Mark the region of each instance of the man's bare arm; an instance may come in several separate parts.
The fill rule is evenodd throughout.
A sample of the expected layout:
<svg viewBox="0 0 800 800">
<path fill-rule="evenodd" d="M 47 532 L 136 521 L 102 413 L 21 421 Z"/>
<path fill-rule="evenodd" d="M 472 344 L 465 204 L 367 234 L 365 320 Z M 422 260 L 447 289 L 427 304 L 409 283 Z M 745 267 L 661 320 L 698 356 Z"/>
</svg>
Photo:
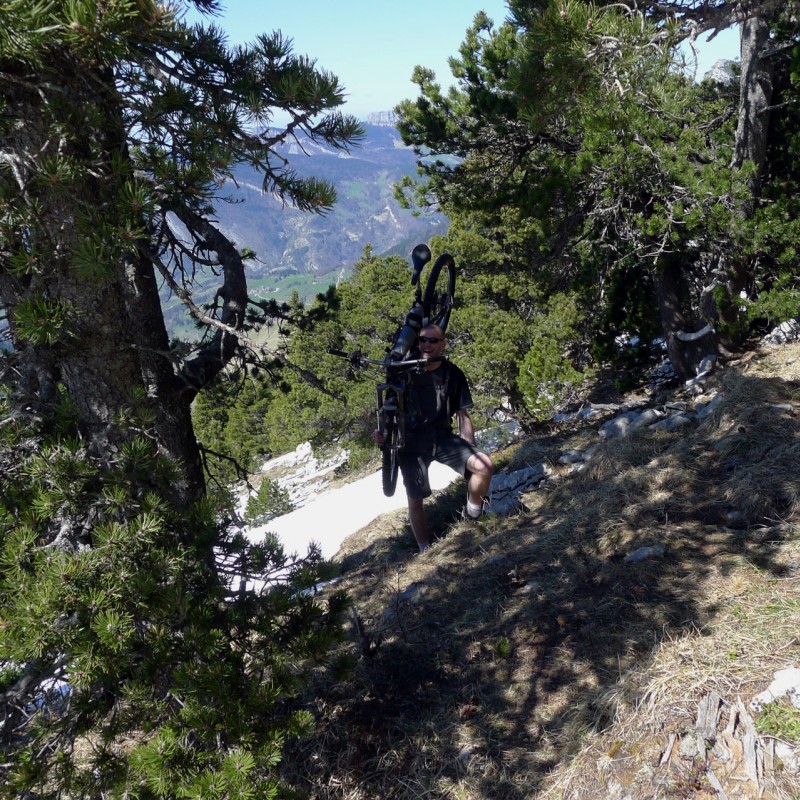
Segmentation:
<svg viewBox="0 0 800 800">
<path fill-rule="evenodd" d="M 456 418 L 458 422 L 460 436 L 471 443 L 475 443 L 475 435 L 473 423 L 467 411 L 463 409 L 456 412 Z"/>
</svg>

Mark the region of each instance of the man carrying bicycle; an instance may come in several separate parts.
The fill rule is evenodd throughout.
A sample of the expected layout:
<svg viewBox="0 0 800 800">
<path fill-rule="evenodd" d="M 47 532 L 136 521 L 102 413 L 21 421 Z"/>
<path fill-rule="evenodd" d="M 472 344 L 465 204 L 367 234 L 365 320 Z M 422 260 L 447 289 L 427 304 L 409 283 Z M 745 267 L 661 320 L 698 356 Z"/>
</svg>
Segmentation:
<svg viewBox="0 0 800 800">
<path fill-rule="evenodd" d="M 428 325 L 419 332 L 418 344 L 421 358 L 429 362 L 422 371 L 413 374 L 406 395 L 406 445 L 397 455 L 407 494 L 410 524 L 420 551 L 424 552 L 431 545 L 428 524 L 423 501 L 432 494 L 427 470 L 434 460 L 447 465 L 467 479 L 468 496 L 465 512 L 467 518 L 476 519 L 480 517 L 493 472 L 493 465 L 489 456 L 479 451 L 474 442 L 474 427 L 468 412 L 473 403 L 467 379 L 459 368 L 443 358 L 446 342 L 442 329 L 436 325 Z M 376 430 L 373 436 L 379 446 L 383 444 L 382 434 Z M 452 416 L 458 421 L 458 435 L 452 431 Z"/>
</svg>

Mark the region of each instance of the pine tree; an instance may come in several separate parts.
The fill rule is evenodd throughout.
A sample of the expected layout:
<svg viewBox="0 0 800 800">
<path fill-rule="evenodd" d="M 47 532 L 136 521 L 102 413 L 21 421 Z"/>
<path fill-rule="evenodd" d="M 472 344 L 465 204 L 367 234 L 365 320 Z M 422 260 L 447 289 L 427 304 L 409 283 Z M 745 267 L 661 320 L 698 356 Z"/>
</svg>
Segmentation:
<svg viewBox="0 0 800 800">
<path fill-rule="evenodd" d="M 258 37 L 251 46 L 227 48 L 219 30 L 181 27 L 167 8 L 150 1 L 10 3 L 3 7 L 0 59 L 4 90 L 1 134 L 3 225 L 0 294 L 19 361 L 24 363 L 20 388 L 44 408 L 55 400 L 53 386 L 62 381 L 77 407 L 82 432 L 97 451 L 116 444 L 115 417 L 138 396 L 149 409 L 160 448 L 184 464 L 187 500 L 197 495 L 203 482 L 189 415 L 190 400 L 234 357 L 253 351 L 246 330 L 267 318 L 266 306 L 248 301 L 244 254 L 215 227 L 210 216 L 237 164 L 247 164 L 262 175 L 264 189 L 306 211 L 324 212 L 336 200 L 333 188 L 320 180 L 299 177 L 278 147 L 299 134 L 345 149 L 363 136 L 358 122 L 335 111 L 343 103 L 343 91 L 335 78 L 292 52 L 290 42 L 279 33 Z M 159 280 L 186 303 L 196 321 L 208 331 L 200 347 L 187 351 L 170 349 L 158 295 Z M 192 299 L 193 286 L 211 273 L 221 279 L 210 308 L 203 308 Z M 279 129 L 269 127 L 277 110 L 290 119 Z"/>
<path fill-rule="evenodd" d="M 350 450 L 351 466 L 376 454 L 371 434 L 375 425 L 375 386 L 382 373 L 374 368 L 355 369 L 344 360 L 326 354 L 329 347 L 349 352 L 360 350 L 371 358 L 383 358 L 414 297 L 407 260 L 398 256 L 378 257 L 367 247 L 360 261 L 355 264 L 353 274 L 324 299 L 324 305 L 336 308 L 326 320 L 316 325 L 313 330 L 296 330 L 289 336 L 287 355 L 289 361 L 307 370 L 314 370 L 321 379 L 322 386 L 311 386 L 296 373 L 285 371 L 280 393 L 275 393 L 265 416 L 266 436 L 276 452 L 286 452 L 301 442 L 310 441 L 315 445 L 337 441 Z"/>
<path fill-rule="evenodd" d="M 645 3 L 626 10 L 620 4 L 510 0 L 509 21 L 498 29 L 480 14 L 450 66 L 459 83 L 444 94 L 429 70 L 417 69 L 420 98 L 400 104 L 400 131 L 424 158 L 419 162 L 425 183 L 401 187 L 410 203 L 439 204 L 469 235 L 477 230 L 502 257 L 485 266 L 488 285 L 499 271 L 504 281 L 510 269 L 537 289 L 543 302 L 553 293 L 578 291 L 595 327 L 585 339 L 583 354 L 614 358 L 619 335 L 646 342 L 652 339 L 652 320 L 657 320 L 675 369 L 690 378 L 705 354 L 716 351 L 718 336 L 732 342 L 741 305 L 742 275 L 750 298 L 774 283 L 773 254 L 752 246 L 765 235 L 776 241 L 774 219 L 758 221 L 769 209 L 754 193 L 757 172 L 776 180 L 763 160 L 763 144 L 750 140 L 754 155 L 741 157 L 749 128 L 735 117 L 738 104 L 755 108 L 747 99 L 753 76 L 740 87 L 694 83 L 677 69 L 675 46 L 697 23 L 702 31 L 729 26 L 739 15 L 757 15 L 760 25 L 770 23 L 780 44 L 762 56 L 774 59 L 777 75 L 790 73 L 788 42 L 797 41 L 796 17 L 769 0 L 758 3 Z M 789 114 L 793 98 L 784 93 L 780 110 L 772 107 L 770 120 Z M 684 334 L 711 329 L 711 335 L 693 340 Z M 680 19 L 665 16 L 667 10 L 681 13 Z M 528 244 L 520 246 L 520 231 Z"/>
<path fill-rule="evenodd" d="M 407 143 L 427 154 L 420 167 L 426 182 L 413 200 L 424 203 L 438 200 L 462 228 L 499 244 L 500 260 L 487 267 L 487 285 L 499 271 L 501 284 L 511 272 L 537 292 L 540 308 L 528 315 L 528 325 L 553 295 L 579 293 L 586 316 L 582 358 L 597 348 L 590 345 L 608 335 L 611 318 L 621 324 L 613 334 L 637 338 L 647 327 L 647 319 L 659 318 L 676 370 L 689 376 L 703 354 L 705 343 L 685 346 L 676 333 L 702 327 L 701 292 L 714 255 L 730 243 L 731 211 L 746 186 L 729 168 L 733 134 L 723 92 L 701 94 L 688 79 L 674 71 L 670 49 L 651 45 L 658 31 L 643 18 L 632 19 L 616 7 L 603 8 L 576 0 L 572 2 L 511 3 L 512 20 L 497 30 L 479 15 L 451 67 L 461 82 L 445 96 L 425 70 L 416 74 L 422 97 L 402 104 L 400 128 Z M 609 308 L 609 286 L 634 269 L 633 286 L 652 287 L 649 312 L 619 316 L 620 308 Z M 460 156 L 459 161 L 442 158 L 447 152 Z M 612 295 L 628 307 L 623 293 Z"/>
<path fill-rule="evenodd" d="M 282 33 L 258 36 L 250 46 L 229 48 L 218 28 L 181 25 L 178 7 L 147 0 L 10 0 L 0 7 L 0 304 L 6 347 L 0 355 L 0 673 L 0 797 L 269 797 L 276 791 L 275 768 L 285 736 L 305 730 L 309 719 L 293 714 L 285 699 L 296 690 L 308 659 L 318 658 L 337 634 L 341 597 L 322 607 L 302 591 L 328 572 L 316 551 L 303 558 L 285 554 L 273 539 L 251 545 L 231 524 L 232 503 L 224 493 L 208 492 L 190 413 L 191 401 L 230 363 L 273 362 L 247 335 L 269 317 L 302 315 L 302 309 L 249 302 L 243 251 L 214 227 L 213 212 L 237 163 L 261 173 L 264 189 L 308 212 L 324 213 L 336 199 L 331 185 L 297 175 L 280 146 L 300 135 L 346 150 L 363 136 L 358 122 L 338 112 L 344 93 L 336 78 L 294 52 Z M 159 294 L 161 285 L 180 298 L 205 333 L 196 347 L 169 345 Z M 195 301 L 192 290 L 211 279 L 220 281 L 210 305 Z M 214 0 L 194 0 L 197 9 L 214 10 Z"/>
</svg>

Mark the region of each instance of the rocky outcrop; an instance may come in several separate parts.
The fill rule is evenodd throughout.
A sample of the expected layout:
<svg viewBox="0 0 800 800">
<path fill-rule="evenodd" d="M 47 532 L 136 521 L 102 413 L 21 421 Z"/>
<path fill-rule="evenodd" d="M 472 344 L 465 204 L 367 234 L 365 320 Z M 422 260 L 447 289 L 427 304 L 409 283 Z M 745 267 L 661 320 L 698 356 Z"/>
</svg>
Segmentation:
<svg viewBox="0 0 800 800">
<path fill-rule="evenodd" d="M 800 340 L 800 318 L 793 318 L 782 323 L 774 329 L 764 338 L 763 343 L 767 346 L 778 346 L 793 342 Z"/>
<path fill-rule="evenodd" d="M 633 435 L 642 430 L 663 431 L 677 431 L 684 427 L 700 423 L 714 413 L 724 398 L 720 392 L 706 393 L 708 382 L 716 367 L 716 356 L 710 355 L 702 360 L 695 377 L 685 382 L 683 391 L 689 400 L 674 400 L 658 406 L 628 409 L 610 405 L 586 407 L 572 415 L 575 419 L 588 419 L 596 413 L 617 412 L 598 427 L 598 437 L 605 441 Z M 597 451 L 597 445 L 583 451 L 571 450 L 559 454 L 558 462 L 568 468 L 559 474 L 543 463 L 509 473 L 495 474 L 487 498 L 487 513 L 512 514 L 525 509 L 521 496 L 549 480 L 560 479 L 569 474 L 583 470 Z M 800 340 L 800 319 L 792 319 L 781 324 L 762 340 L 762 346 L 776 346 Z M 643 548 L 627 557 L 630 561 L 663 555 L 663 548 Z M 677 379 L 666 361 L 659 369 L 659 377 L 670 382 Z M 776 413 L 797 413 L 800 409 L 781 407 L 773 408 Z M 734 518 L 728 521 L 731 528 L 738 527 Z M 567 421 L 567 415 L 560 415 L 559 422 Z"/>
<path fill-rule="evenodd" d="M 371 125 L 379 126 L 396 127 L 399 118 L 397 114 L 392 111 L 385 111 L 381 112 L 370 113 L 367 117 L 366 122 Z"/>
<path fill-rule="evenodd" d="M 713 413 L 722 401 L 721 393 L 710 395 L 697 396 L 693 400 L 668 402 L 662 405 L 636 409 L 624 409 L 610 405 L 603 405 L 602 410 L 590 409 L 599 413 L 618 412 L 598 426 L 598 438 L 605 441 L 633 435 L 642 430 L 676 431 L 685 426 L 699 423 Z M 598 450 L 599 444 L 582 450 L 570 449 L 559 454 L 557 461 L 567 469 L 557 472 L 545 462 L 508 473 L 498 473 L 493 478 L 487 500 L 487 513 L 508 514 L 523 510 L 522 495 L 549 480 L 561 479 L 566 475 L 583 470 Z M 685 390 L 690 396 L 697 386 L 703 387 L 711 369 L 686 384 Z M 591 415 L 585 413 L 587 409 L 583 409 L 574 415 L 576 419 L 585 419 Z"/>
<path fill-rule="evenodd" d="M 735 62 L 728 59 L 720 59 L 715 62 L 711 69 L 704 74 L 703 79 L 726 85 L 737 80 L 734 70 Z"/>
</svg>

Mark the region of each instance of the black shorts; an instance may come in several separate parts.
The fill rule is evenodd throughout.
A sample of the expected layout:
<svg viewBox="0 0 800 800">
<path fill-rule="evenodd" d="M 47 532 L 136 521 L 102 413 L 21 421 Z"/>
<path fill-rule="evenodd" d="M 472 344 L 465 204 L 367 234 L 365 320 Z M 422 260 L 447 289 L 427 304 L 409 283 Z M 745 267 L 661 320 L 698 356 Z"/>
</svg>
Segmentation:
<svg viewBox="0 0 800 800">
<path fill-rule="evenodd" d="M 467 462 L 472 455 L 480 452 L 477 447 L 461 437 L 449 431 L 434 431 L 421 442 L 415 442 L 402 451 L 398 452 L 398 462 L 408 497 L 414 499 L 423 499 L 429 497 L 432 492 L 429 481 L 428 468 L 432 462 L 436 461 L 450 467 L 464 477 L 468 478 Z"/>
</svg>

